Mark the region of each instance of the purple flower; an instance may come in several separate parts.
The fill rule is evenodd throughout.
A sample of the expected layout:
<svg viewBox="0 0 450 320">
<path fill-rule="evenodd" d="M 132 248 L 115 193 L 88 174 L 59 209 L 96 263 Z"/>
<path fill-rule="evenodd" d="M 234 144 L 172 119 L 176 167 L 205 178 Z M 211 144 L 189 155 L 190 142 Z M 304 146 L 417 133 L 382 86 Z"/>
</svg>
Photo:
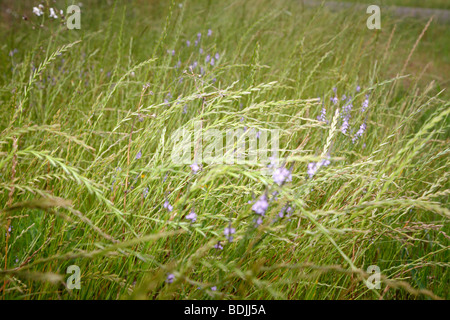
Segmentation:
<svg viewBox="0 0 450 320">
<path fill-rule="evenodd" d="M 167 277 L 166 282 L 168 283 L 172 283 L 174 280 L 175 279 L 175 275 L 173 274 L 169 274 Z"/>
<path fill-rule="evenodd" d="M 192 223 L 196 221 L 197 217 L 197 215 L 193 210 L 192 212 L 188 214 L 185 218 L 189 220 L 191 220 Z"/>
<path fill-rule="evenodd" d="M 163 206 L 170 212 L 173 210 L 173 206 L 169 204 L 168 200 L 166 200 Z"/>
<path fill-rule="evenodd" d="M 327 119 L 326 118 L 326 110 L 324 106 L 321 111 L 321 113 L 317 118 L 317 120 L 328 123 Z"/>
<path fill-rule="evenodd" d="M 201 33 L 198 33 L 197 36 L 198 41 L 200 41 L 201 37 Z"/>
<path fill-rule="evenodd" d="M 349 127 L 349 121 L 350 115 L 348 115 L 350 114 L 346 115 L 344 119 L 342 124 L 341 129 L 340 129 L 343 134 L 347 134 L 346 133 Z"/>
<path fill-rule="evenodd" d="M 218 289 L 216 288 L 218 287 L 215 286 L 211 287 L 212 292 L 213 291 L 216 291 Z"/>
<path fill-rule="evenodd" d="M 143 152 L 139 151 L 135 158 L 137 160 L 141 158 L 142 154 L 142 153 Z"/>
<path fill-rule="evenodd" d="M 312 178 L 315 174 L 322 166 L 326 166 L 330 165 L 331 162 L 327 159 L 323 159 L 318 162 L 312 162 L 308 164 L 308 167 L 307 172 L 310 178 Z"/>
<path fill-rule="evenodd" d="M 212 30 L 210 29 L 208 29 L 207 35 L 209 38 L 212 34 Z"/>
<path fill-rule="evenodd" d="M 360 92 L 360 88 L 361 89 L 359 85 L 356 87 L 356 92 Z"/>
<path fill-rule="evenodd" d="M 190 167 L 193 173 L 196 174 L 200 169 L 200 168 L 196 163 L 192 163 L 194 164 L 190 165 Z"/>
<path fill-rule="evenodd" d="M 149 192 L 149 188 L 147 186 L 143 191 L 143 197 L 146 198 Z"/>
<path fill-rule="evenodd" d="M 230 226 L 224 229 L 224 234 L 227 238 L 230 243 L 233 239 L 233 237 L 231 235 L 235 233 L 235 228 L 232 228 L 231 225 Z"/>
<path fill-rule="evenodd" d="M 215 59 L 218 60 L 219 60 L 219 56 L 220 58 L 219 53 L 216 53 L 215 55 Z"/>
<path fill-rule="evenodd" d="M 292 175 L 290 171 L 286 168 L 284 167 L 280 167 L 275 170 L 272 176 L 274 182 L 281 186 L 284 182 L 287 182 L 292 181 Z"/>
<path fill-rule="evenodd" d="M 218 242 L 215 246 L 214 244 L 214 248 L 218 249 L 219 250 L 223 250 L 223 247 L 220 242 L 222 241 L 218 241 Z"/>
<path fill-rule="evenodd" d="M 331 100 L 334 104 L 337 104 L 339 100 L 338 99 L 336 95 L 333 99 L 332 97 Z"/>
<path fill-rule="evenodd" d="M 191 43 L 188 39 L 186 42 L 187 47 L 189 47 Z"/>
<path fill-rule="evenodd" d="M 208 54 L 205 59 L 205 63 L 208 63 L 209 62 L 211 57 L 210 56 L 209 54 Z"/>
<path fill-rule="evenodd" d="M 363 102 L 361 112 L 364 113 L 368 107 L 369 105 L 369 95 L 367 95 L 366 94 L 365 99 Z"/>
<path fill-rule="evenodd" d="M 213 58 L 211 58 L 211 63 L 210 61 L 211 66 L 214 66 L 215 62 L 215 59 Z"/>
<path fill-rule="evenodd" d="M 352 140 L 353 143 L 355 143 L 358 138 L 362 136 L 366 129 L 366 124 L 367 123 L 363 122 L 360 127 L 356 134 L 355 135 Z"/>
<path fill-rule="evenodd" d="M 200 55 L 201 54 L 203 54 L 203 49 L 201 47 L 199 50 Z"/>
<path fill-rule="evenodd" d="M 281 209 L 281 210 L 278 215 L 281 219 L 282 218 L 284 217 L 285 213 L 287 213 L 286 217 L 290 217 L 290 214 L 288 213 L 291 213 L 293 209 L 292 208 L 292 207 L 287 204 Z"/>
<path fill-rule="evenodd" d="M 261 215 L 265 216 L 264 215 L 267 210 L 269 205 L 267 199 L 266 194 L 262 195 L 252 207 L 252 210 L 257 214 Z"/>
<path fill-rule="evenodd" d="M 255 227 L 257 227 L 263 223 L 263 220 L 261 216 L 259 217 L 255 220 Z"/>
</svg>

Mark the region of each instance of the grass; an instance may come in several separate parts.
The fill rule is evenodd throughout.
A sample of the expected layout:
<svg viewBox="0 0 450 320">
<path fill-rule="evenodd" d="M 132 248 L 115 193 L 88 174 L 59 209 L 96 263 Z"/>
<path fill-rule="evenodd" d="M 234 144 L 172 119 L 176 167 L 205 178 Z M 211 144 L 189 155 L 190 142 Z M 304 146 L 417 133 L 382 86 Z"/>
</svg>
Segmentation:
<svg viewBox="0 0 450 320">
<path fill-rule="evenodd" d="M 426 1 L 416 0 L 378 0 L 374 1 L 362 0 L 339 0 L 343 2 L 348 2 L 364 4 L 370 4 L 382 6 L 395 6 L 416 7 L 421 8 L 440 9 L 444 9 L 449 10 L 450 6 L 449 2 L 445 0 L 430 0 Z"/>
<path fill-rule="evenodd" d="M 135 0 L 110 6 L 101 2 L 87 1 L 83 4 L 81 30 L 69 30 L 59 21 L 31 14 L 35 2 L 7 3 L 12 12 L 2 23 L 0 102 L 3 110 L 0 122 L 1 292 L 5 299 L 448 299 L 449 200 L 449 94 L 448 27 L 431 22 L 383 18 L 381 30 L 367 30 L 365 16 L 353 11 L 334 13 L 318 8 L 303 8 L 292 1 L 185 1 L 181 7 L 176 2 Z M 188 164 L 178 165 L 170 157 L 175 147 L 171 135 L 181 127 L 192 133 L 197 120 L 203 123 L 203 133 L 212 128 L 223 131 L 236 128 L 279 129 L 281 156 L 292 171 L 292 180 L 279 186 L 255 164 L 202 164 L 202 170 L 194 174 Z M 266 192 L 270 202 L 262 224 L 256 228 L 252 205 Z M 78 265 L 81 272 L 81 290 L 66 288 L 68 266 Z M 381 289 L 368 288 L 370 265 L 376 265 L 381 271 Z M 341 132 L 345 111 L 344 95 L 353 97 L 348 132 Z M 322 167 L 310 178 L 307 165 L 330 155 L 330 165 Z M 230 224 L 237 231 L 229 243 L 223 232 Z M 220 57 L 213 67 L 204 57 L 217 53 Z M 194 210 L 198 217 L 192 224 L 185 216 Z M 326 121 L 317 120 L 323 106 L 326 110 Z M 280 218 L 278 213 L 289 205 L 292 211 Z M 352 142 L 364 122 L 368 128 Z M 194 43 L 200 31 L 202 40 L 197 47 Z M 67 3 L 58 2 L 55 6 L 62 10 Z M 172 284 L 166 280 L 169 274 L 175 275 Z M 223 250 L 213 248 L 220 240 Z M 199 66 L 188 71 L 195 60 Z M 368 108 L 362 108 L 368 94 Z M 329 100 L 337 95 L 337 105 Z M 167 211 L 166 201 L 174 208 Z"/>
</svg>

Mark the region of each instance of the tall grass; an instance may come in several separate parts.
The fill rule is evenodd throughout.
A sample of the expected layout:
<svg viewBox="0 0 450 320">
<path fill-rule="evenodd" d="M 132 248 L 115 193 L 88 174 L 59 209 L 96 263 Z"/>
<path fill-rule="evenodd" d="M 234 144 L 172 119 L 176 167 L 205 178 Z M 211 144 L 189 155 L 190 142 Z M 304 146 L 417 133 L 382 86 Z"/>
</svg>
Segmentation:
<svg viewBox="0 0 450 320">
<path fill-rule="evenodd" d="M 446 79 L 430 73 L 420 54 L 421 46 L 433 41 L 426 37 L 441 27 L 384 19 L 382 31 L 366 30 L 364 12 L 331 13 L 320 8 L 303 8 L 293 1 L 239 1 L 131 2 L 115 2 L 113 6 L 87 1 L 82 8 L 82 30 L 68 30 L 62 22 L 32 15 L 30 5 L 28 21 L 13 21 L 14 30 L 3 31 L 8 43 L 2 46 L 0 162 L 1 290 L 4 299 L 393 299 L 448 299 L 449 200 L 449 104 Z M 203 130 L 241 128 L 261 130 L 280 129 L 280 153 L 287 168 L 292 169 L 292 181 L 279 186 L 257 166 L 248 164 L 203 164 L 200 172 L 194 174 L 188 164 L 179 166 L 170 159 L 175 144 L 170 135 L 182 127 L 191 132 L 200 120 Z M 265 192 L 269 198 L 269 207 L 261 225 L 256 226 L 252 205 Z M 68 290 L 66 270 L 72 264 L 81 268 L 81 289 Z M 370 289 L 368 267 L 375 264 L 381 271 L 381 289 Z M 341 130 L 347 110 L 344 95 L 353 97 L 348 130 Z M 309 176 L 308 165 L 329 157 L 330 163 Z M 232 242 L 227 241 L 224 230 L 230 226 L 236 229 Z M 191 222 L 185 216 L 194 210 L 198 220 Z M 368 128 L 354 140 L 363 122 Z M 219 55 L 213 66 L 205 57 Z M 324 107 L 325 119 L 318 119 Z M 363 107 L 367 94 L 369 105 Z M 223 250 L 216 249 L 219 240 Z"/>
</svg>

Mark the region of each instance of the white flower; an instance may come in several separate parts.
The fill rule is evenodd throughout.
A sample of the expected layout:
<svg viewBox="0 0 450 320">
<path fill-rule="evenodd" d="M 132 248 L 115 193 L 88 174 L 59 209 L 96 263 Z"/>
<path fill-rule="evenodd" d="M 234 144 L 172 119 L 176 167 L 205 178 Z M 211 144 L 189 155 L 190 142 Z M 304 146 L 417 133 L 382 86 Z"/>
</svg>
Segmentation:
<svg viewBox="0 0 450 320">
<path fill-rule="evenodd" d="M 41 5 L 40 4 L 38 9 L 38 7 L 33 7 L 33 13 L 38 16 L 40 16 L 44 13 L 43 12 L 40 8 Z"/>
<path fill-rule="evenodd" d="M 50 15 L 48 15 L 52 18 L 57 19 L 58 17 L 56 14 L 55 10 L 52 8 L 50 8 L 49 11 L 50 11 Z"/>
</svg>

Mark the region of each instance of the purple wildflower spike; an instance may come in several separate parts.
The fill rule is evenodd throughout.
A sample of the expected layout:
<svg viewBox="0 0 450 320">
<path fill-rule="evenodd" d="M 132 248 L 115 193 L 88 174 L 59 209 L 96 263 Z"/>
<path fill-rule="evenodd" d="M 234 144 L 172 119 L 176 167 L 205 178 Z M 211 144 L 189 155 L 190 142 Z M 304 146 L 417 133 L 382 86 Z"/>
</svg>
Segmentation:
<svg viewBox="0 0 450 320">
<path fill-rule="evenodd" d="M 185 218 L 189 220 L 191 220 L 192 223 L 196 221 L 197 217 L 197 215 L 194 211 L 190 211 L 192 212 L 188 214 Z"/>
<path fill-rule="evenodd" d="M 232 228 L 231 225 L 230 226 L 224 229 L 224 234 L 227 238 L 229 242 L 232 242 L 233 238 L 231 235 L 235 233 L 235 228 Z"/>
<path fill-rule="evenodd" d="M 135 158 L 137 160 L 141 158 L 142 154 L 142 153 L 143 152 L 139 151 Z"/>
<path fill-rule="evenodd" d="M 166 200 L 163 206 L 170 212 L 173 210 L 173 206 L 169 204 L 171 203 L 168 202 L 168 200 Z"/>
<path fill-rule="evenodd" d="M 257 214 L 264 216 L 264 215 L 267 210 L 269 205 L 265 194 L 264 193 L 252 207 L 252 210 Z"/>
<path fill-rule="evenodd" d="M 214 244 L 214 248 L 219 250 L 223 250 L 223 246 L 221 245 L 221 241 L 217 241 L 219 242 L 215 245 Z"/>
<path fill-rule="evenodd" d="M 287 182 L 292 181 L 292 175 L 290 171 L 286 168 L 284 167 L 280 167 L 275 170 L 272 176 L 274 182 L 281 186 L 283 183 Z"/>
</svg>

